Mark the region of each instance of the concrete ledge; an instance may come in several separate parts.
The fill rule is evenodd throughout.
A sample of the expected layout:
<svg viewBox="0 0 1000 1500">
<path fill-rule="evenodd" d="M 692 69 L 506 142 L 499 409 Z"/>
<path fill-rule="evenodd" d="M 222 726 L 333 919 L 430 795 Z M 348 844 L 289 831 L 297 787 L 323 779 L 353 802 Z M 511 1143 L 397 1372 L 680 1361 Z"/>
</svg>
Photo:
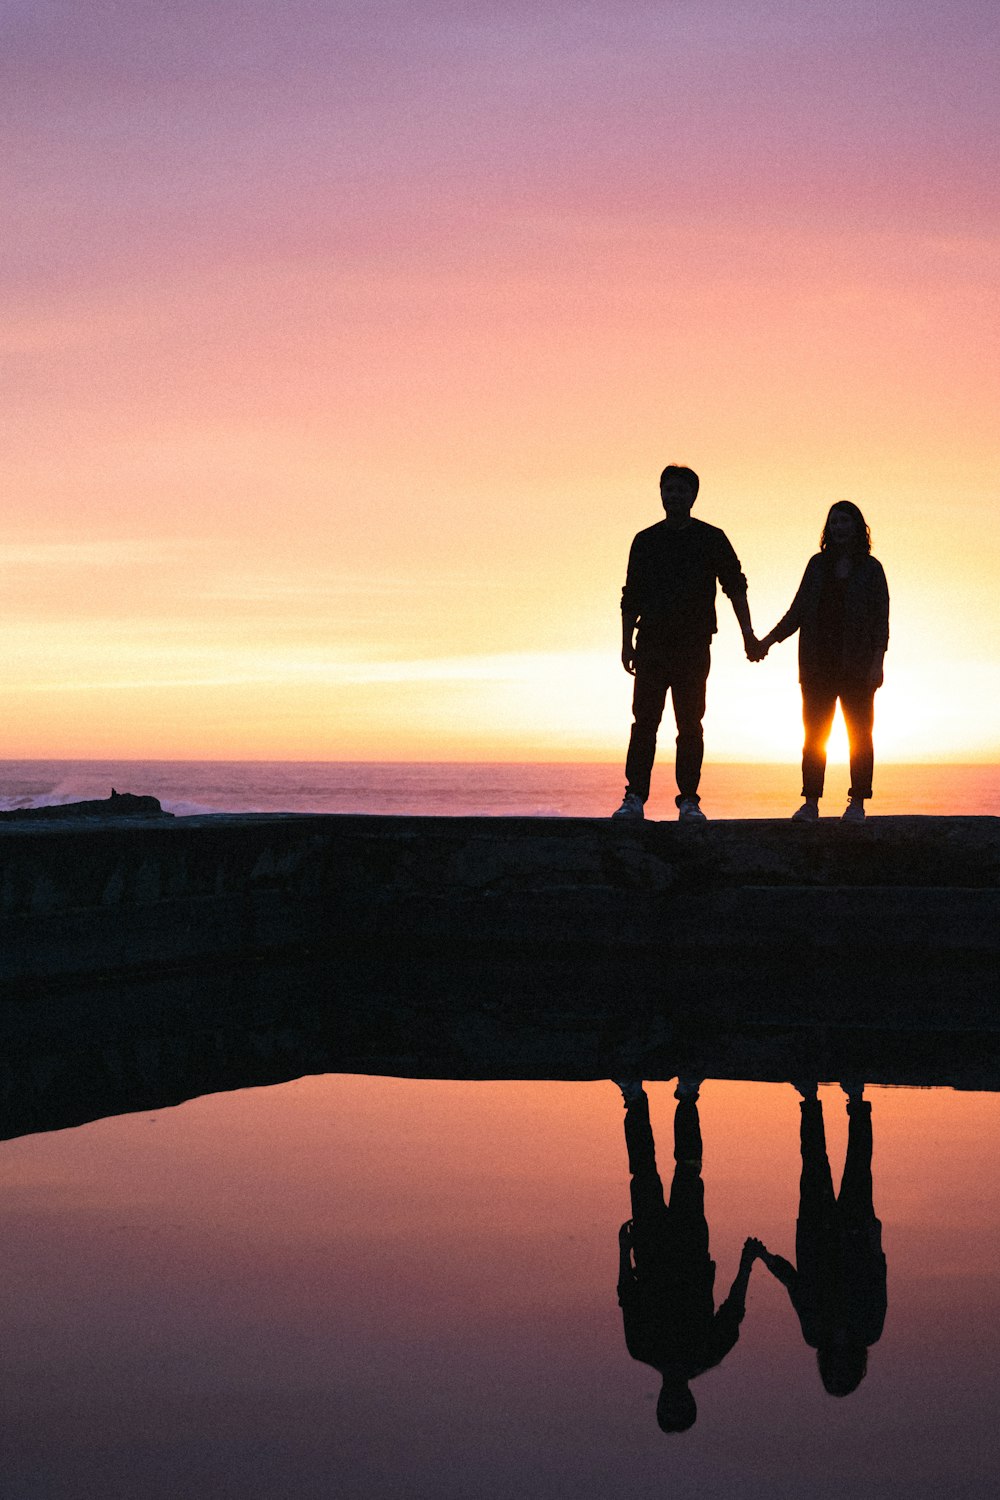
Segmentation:
<svg viewBox="0 0 1000 1500">
<path fill-rule="evenodd" d="M 459 1005 L 485 1000 L 551 1012 L 649 1007 L 771 1024 L 887 1022 L 983 1028 L 998 1025 L 996 975 L 1000 953 L 1000 825 L 992 818 L 886 818 L 856 828 L 831 821 L 812 826 L 762 820 L 711 823 L 704 827 L 583 820 L 405 818 L 254 815 L 178 819 L 4 822 L 0 829 L 0 1000 L 101 977 L 105 980 L 209 965 L 324 956 L 337 980 L 337 1005 L 434 995 L 438 1002 Z"/>
<path fill-rule="evenodd" d="M 0 1135 L 50 1129 L 122 1110 L 158 1107 L 200 1093 L 334 1070 L 435 1077 L 670 1077 L 679 1071 L 748 1079 L 861 1076 L 877 1082 L 1000 1088 L 1000 821 L 990 818 L 887 818 L 854 827 L 747 821 L 688 826 L 584 820 L 235 816 L 187 818 L 100 816 L 59 816 L 0 822 L 0 1034 L 8 1063 L 0 1087 Z"/>
</svg>

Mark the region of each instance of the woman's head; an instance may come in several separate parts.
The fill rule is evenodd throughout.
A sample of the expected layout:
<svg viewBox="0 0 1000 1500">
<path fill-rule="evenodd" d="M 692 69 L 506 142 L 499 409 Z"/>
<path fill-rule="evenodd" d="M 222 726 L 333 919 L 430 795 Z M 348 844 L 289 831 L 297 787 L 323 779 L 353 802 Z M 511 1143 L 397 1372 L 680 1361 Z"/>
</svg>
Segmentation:
<svg viewBox="0 0 1000 1500">
<path fill-rule="evenodd" d="M 821 534 L 820 545 L 821 553 L 830 550 L 845 551 L 857 558 L 869 554 L 871 550 L 871 538 L 869 528 L 860 509 L 850 501 L 838 501 L 830 509 Z"/>
</svg>

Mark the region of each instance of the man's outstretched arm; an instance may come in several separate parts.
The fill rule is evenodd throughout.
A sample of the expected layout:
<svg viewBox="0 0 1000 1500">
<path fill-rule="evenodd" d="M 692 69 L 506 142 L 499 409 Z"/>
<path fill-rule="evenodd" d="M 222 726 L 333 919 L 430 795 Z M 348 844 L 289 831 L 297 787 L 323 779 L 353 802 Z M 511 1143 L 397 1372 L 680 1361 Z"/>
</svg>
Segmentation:
<svg viewBox="0 0 1000 1500">
<path fill-rule="evenodd" d="M 738 1271 L 728 1295 L 719 1307 L 712 1320 L 710 1342 L 709 1367 L 720 1362 L 737 1342 L 741 1324 L 745 1314 L 748 1285 L 753 1265 L 763 1247 L 758 1240 L 748 1238 L 744 1245 Z"/>
<path fill-rule="evenodd" d="M 753 662 L 761 659 L 760 645 L 754 633 L 748 604 L 747 581 L 732 545 L 723 534 L 719 532 L 716 553 L 716 574 L 723 590 L 729 598 L 742 633 L 747 658 Z"/>
<path fill-rule="evenodd" d="M 748 660 L 753 661 L 760 660 L 762 655 L 760 645 L 754 633 L 749 609 L 747 592 L 733 594 L 731 598 L 732 607 L 742 632 L 745 650 Z"/>
<path fill-rule="evenodd" d="M 748 1237 L 744 1245 L 738 1270 L 728 1296 L 720 1307 L 717 1317 L 727 1312 L 739 1322 L 744 1317 L 747 1289 L 754 1262 L 761 1254 L 764 1248 L 759 1240 Z"/>
</svg>

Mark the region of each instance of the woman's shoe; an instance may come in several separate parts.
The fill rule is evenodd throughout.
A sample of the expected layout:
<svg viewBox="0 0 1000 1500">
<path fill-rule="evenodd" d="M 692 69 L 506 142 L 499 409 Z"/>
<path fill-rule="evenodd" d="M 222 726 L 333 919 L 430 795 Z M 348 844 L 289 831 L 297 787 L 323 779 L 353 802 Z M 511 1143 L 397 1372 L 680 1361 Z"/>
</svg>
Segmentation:
<svg viewBox="0 0 1000 1500">
<path fill-rule="evenodd" d="M 816 803 L 807 800 L 792 816 L 793 821 L 813 822 L 818 821 L 819 816 L 818 807 Z"/>
</svg>

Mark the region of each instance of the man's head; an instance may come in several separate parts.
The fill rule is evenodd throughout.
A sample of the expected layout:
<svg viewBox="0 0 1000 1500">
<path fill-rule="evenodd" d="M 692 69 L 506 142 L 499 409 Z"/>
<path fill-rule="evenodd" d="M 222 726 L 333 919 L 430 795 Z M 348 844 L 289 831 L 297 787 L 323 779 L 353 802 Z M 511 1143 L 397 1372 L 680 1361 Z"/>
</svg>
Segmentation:
<svg viewBox="0 0 1000 1500">
<path fill-rule="evenodd" d="M 689 467 L 671 464 L 664 469 L 660 477 L 660 494 L 667 525 L 673 529 L 687 524 L 699 487 L 699 476 Z"/>
<path fill-rule="evenodd" d="M 844 1396 L 854 1392 L 867 1372 L 867 1347 L 862 1341 L 846 1342 L 837 1341 L 820 1346 L 817 1352 L 817 1361 L 822 1382 L 828 1393 L 835 1396 Z"/>
<path fill-rule="evenodd" d="M 658 1424 L 664 1432 L 672 1433 L 685 1431 L 694 1425 L 697 1415 L 696 1401 L 686 1381 L 669 1381 L 665 1378 L 658 1398 L 656 1412 Z"/>
</svg>

